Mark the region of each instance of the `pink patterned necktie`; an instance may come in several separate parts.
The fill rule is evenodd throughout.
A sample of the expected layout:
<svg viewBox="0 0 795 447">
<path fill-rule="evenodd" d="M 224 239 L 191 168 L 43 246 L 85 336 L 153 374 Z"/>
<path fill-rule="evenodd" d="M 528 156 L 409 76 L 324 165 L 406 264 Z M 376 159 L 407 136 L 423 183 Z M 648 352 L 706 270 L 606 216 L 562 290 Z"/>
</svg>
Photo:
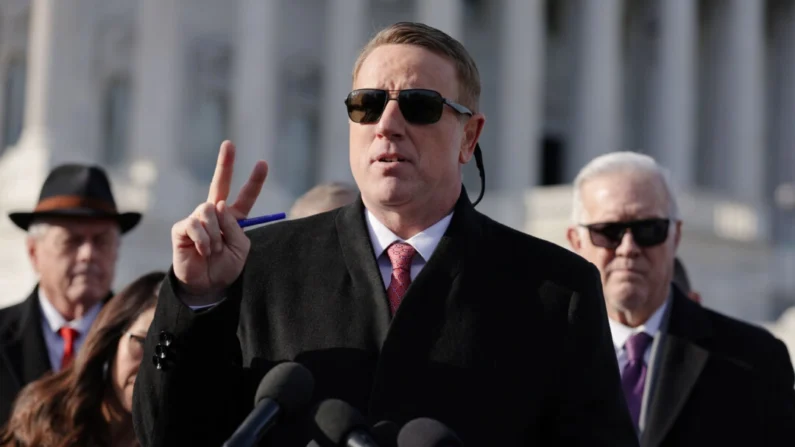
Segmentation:
<svg viewBox="0 0 795 447">
<path fill-rule="evenodd" d="M 411 245 L 401 242 L 395 242 L 388 247 L 386 251 L 393 268 L 390 283 L 387 289 L 387 295 L 389 302 L 392 315 L 394 315 L 411 282 L 410 269 L 411 263 L 416 251 Z"/>
</svg>

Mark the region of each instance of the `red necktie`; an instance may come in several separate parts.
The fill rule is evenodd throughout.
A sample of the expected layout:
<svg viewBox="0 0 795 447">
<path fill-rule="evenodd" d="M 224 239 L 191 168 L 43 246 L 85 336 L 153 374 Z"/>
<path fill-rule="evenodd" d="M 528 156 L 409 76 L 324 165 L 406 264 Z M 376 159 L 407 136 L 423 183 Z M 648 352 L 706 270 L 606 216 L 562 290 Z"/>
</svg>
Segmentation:
<svg viewBox="0 0 795 447">
<path fill-rule="evenodd" d="M 393 268 L 390 283 L 387 289 L 387 295 L 389 302 L 392 315 L 394 315 L 411 282 L 410 269 L 411 263 L 416 251 L 411 245 L 401 242 L 395 242 L 386 249 L 387 253 Z"/>
<path fill-rule="evenodd" d="M 73 328 L 65 326 L 59 329 L 59 333 L 64 341 L 64 350 L 62 358 L 61 367 L 64 368 L 70 364 L 73 358 L 74 354 L 74 343 L 75 339 L 79 336 L 79 332 Z"/>
</svg>

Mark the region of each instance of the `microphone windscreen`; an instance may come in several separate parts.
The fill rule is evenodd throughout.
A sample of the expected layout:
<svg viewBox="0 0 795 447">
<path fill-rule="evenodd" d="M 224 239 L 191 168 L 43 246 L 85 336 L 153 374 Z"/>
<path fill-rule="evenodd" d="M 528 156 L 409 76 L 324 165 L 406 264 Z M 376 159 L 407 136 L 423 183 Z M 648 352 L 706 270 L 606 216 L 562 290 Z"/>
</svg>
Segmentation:
<svg viewBox="0 0 795 447">
<path fill-rule="evenodd" d="M 261 380 L 255 395 L 255 407 L 265 398 L 270 398 L 277 402 L 283 411 L 290 413 L 298 411 L 309 403 L 314 391 L 314 378 L 310 371 L 300 364 L 292 362 L 286 362 L 275 365 Z"/>
<path fill-rule="evenodd" d="M 398 447 L 397 440 L 400 429 L 398 425 L 391 421 L 380 421 L 373 426 L 371 430 L 372 437 L 375 440 L 379 447 Z"/>
<path fill-rule="evenodd" d="M 369 431 L 367 423 L 363 415 L 357 410 L 349 404 L 341 400 L 335 399 L 327 399 L 320 403 L 316 408 L 313 419 L 316 432 L 315 439 L 322 447 L 335 447 L 345 445 L 347 436 L 355 429 L 360 428 Z"/>
<path fill-rule="evenodd" d="M 418 418 L 407 423 L 400 431 L 398 437 L 398 447 L 463 447 L 463 443 L 452 430 L 440 422 L 429 418 Z"/>
</svg>

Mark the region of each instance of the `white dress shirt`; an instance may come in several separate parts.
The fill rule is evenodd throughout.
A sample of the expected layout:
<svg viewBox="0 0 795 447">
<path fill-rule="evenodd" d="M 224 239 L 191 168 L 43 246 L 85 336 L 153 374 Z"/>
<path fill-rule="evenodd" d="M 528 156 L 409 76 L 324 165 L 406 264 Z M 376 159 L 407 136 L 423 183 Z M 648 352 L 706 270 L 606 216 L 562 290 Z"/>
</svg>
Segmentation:
<svg viewBox="0 0 795 447">
<path fill-rule="evenodd" d="M 89 330 L 102 306 L 101 302 L 92 307 L 80 318 L 67 322 L 63 316 L 55 308 L 46 297 L 41 289 L 39 289 L 38 296 L 42 317 L 41 323 L 51 367 L 53 371 L 59 371 L 61 366 L 61 362 L 64 351 L 64 341 L 58 332 L 62 327 L 67 326 L 72 328 L 78 331 L 79 335 L 73 342 L 73 353 L 76 355 L 82 345 Z"/>
<path fill-rule="evenodd" d="M 666 300 L 652 315 L 644 324 L 635 328 L 632 328 L 608 318 L 620 372 L 622 372 L 629 361 L 624 345 L 632 335 L 641 332 L 645 332 L 656 340 L 669 300 Z M 650 343 L 644 354 L 644 363 L 649 364 L 653 343 Z"/>
<path fill-rule="evenodd" d="M 418 254 L 413 257 L 410 272 L 410 276 L 413 281 L 431 257 L 448 227 L 452 218 L 452 212 L 433 225 L 410 238 L 405 240 L 396 235 L 366 209 L 366 220 L 371 241 L 378 264 L 385 288 L 389 286 L 393 270 L 391 262 L 385 252 L 389 245 L 397 241 L 407 243 L 415 249 Z"/>
</svg>

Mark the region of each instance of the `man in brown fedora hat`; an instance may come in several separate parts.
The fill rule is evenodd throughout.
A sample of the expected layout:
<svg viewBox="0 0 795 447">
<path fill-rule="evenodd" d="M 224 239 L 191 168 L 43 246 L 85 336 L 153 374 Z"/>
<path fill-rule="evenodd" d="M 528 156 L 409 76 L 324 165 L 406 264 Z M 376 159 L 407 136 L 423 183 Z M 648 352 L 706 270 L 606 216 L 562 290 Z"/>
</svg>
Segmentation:
<svg viewBox="0 0 795 447">
<path fill-rule="evenodd" d="M 14 398 L 21 388 L 50 370 L 56 371 L 68 365 L 82 344 L 82 337 L 88 330 L 103 304 L 110 296 L 121 235 L 137 225 L 141 217 L 140 213 L 118 213 L 106 173 L 100 167 L 71 164 L 57 167 L 50 172 L 42 188 L 38 203 L 32 212 L 10 212 L 9 217 L 17 226 L 28 232 L 27 249 L 31 263 L 40 280 L 27 299 L 20 303 L 0 310 L 0 426 L 8 420 Z"/>
</svg>

